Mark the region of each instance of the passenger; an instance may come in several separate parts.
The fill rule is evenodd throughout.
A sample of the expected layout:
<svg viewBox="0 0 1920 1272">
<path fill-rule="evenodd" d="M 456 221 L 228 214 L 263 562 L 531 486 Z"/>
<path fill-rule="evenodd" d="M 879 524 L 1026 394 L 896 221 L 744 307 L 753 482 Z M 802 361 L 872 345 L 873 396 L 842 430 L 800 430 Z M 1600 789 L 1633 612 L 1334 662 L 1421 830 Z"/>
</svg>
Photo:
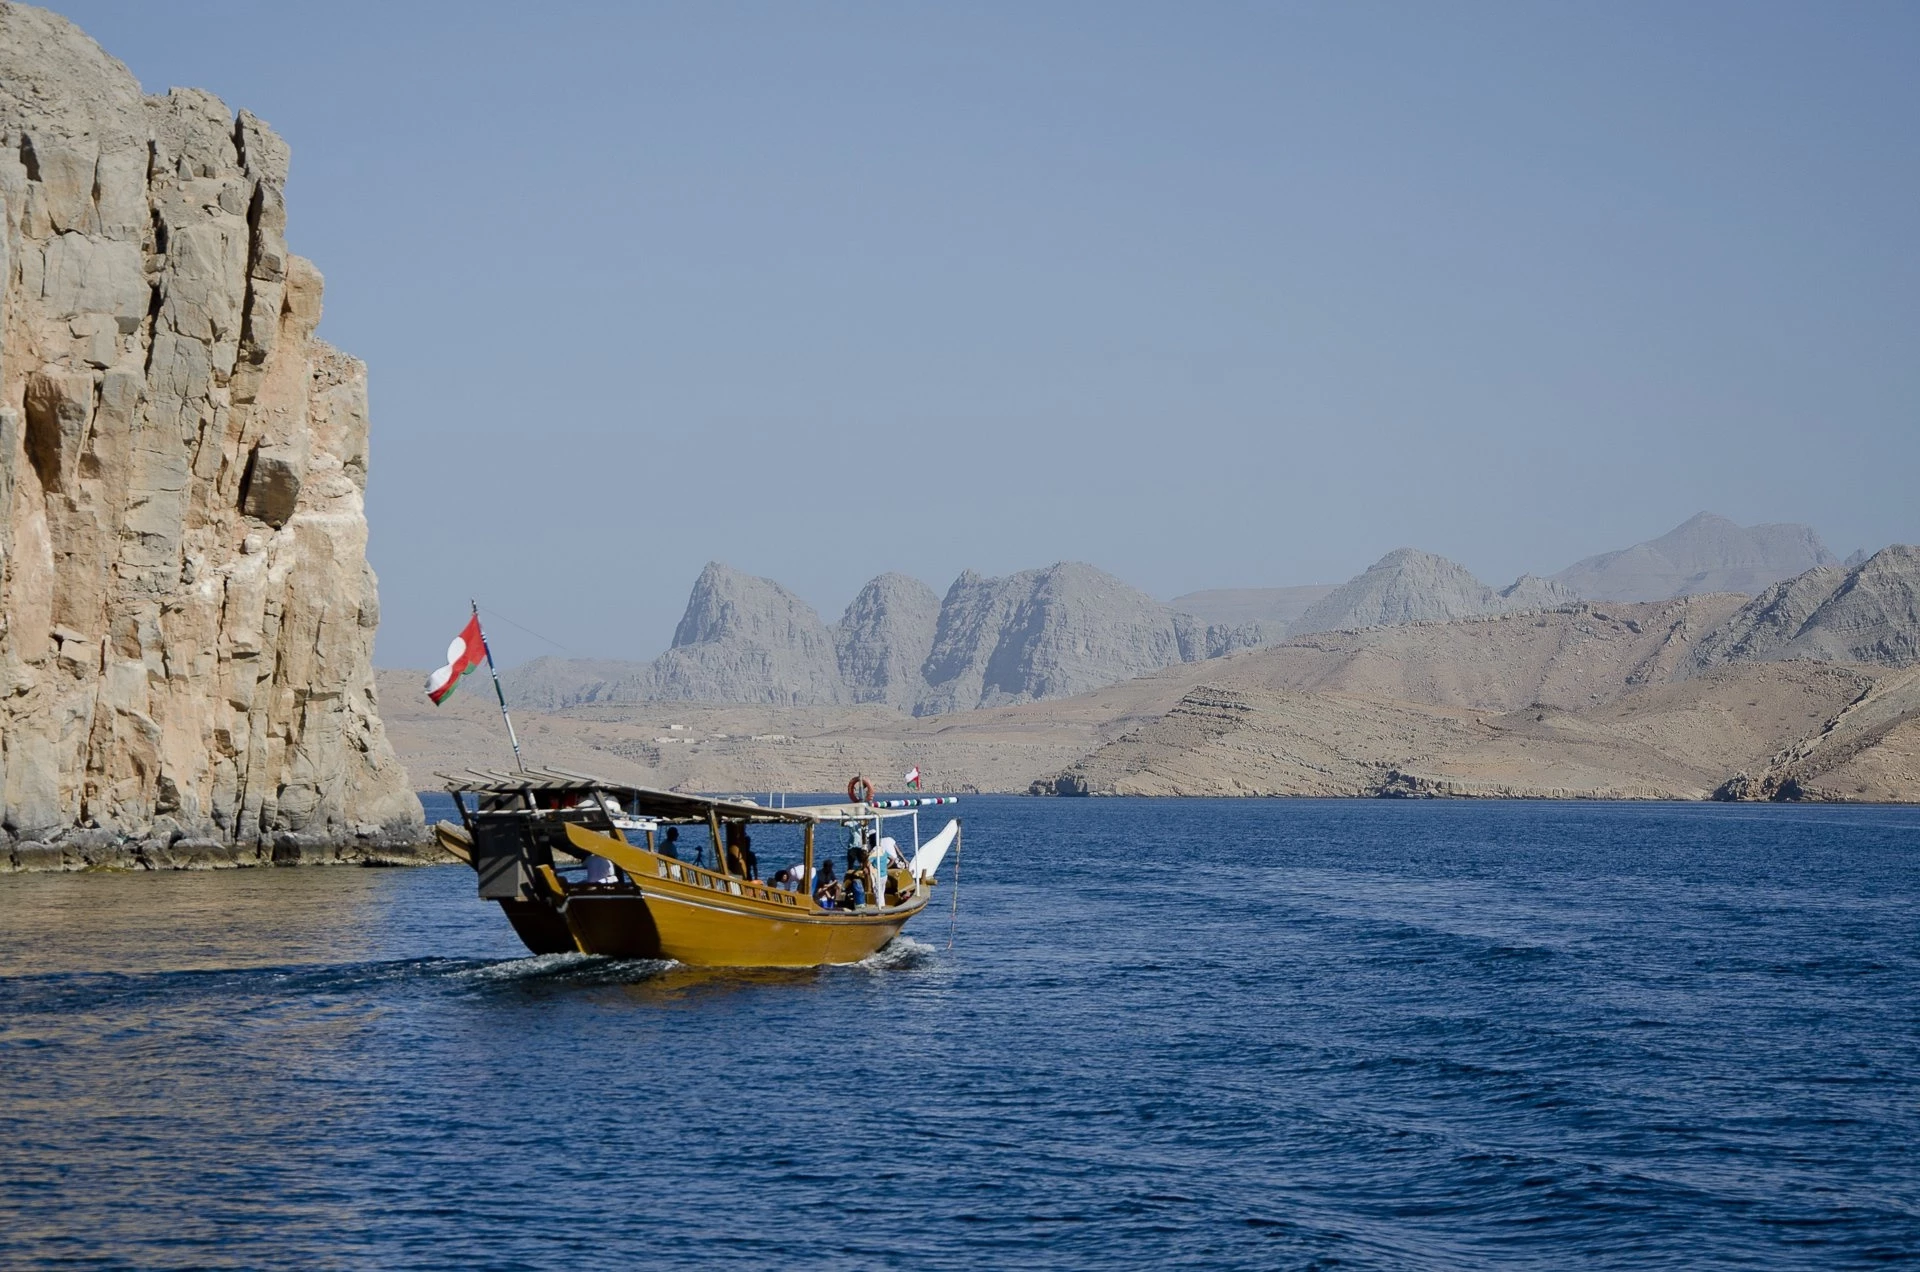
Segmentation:
<svg viewBox="0 0 1920 1272">
<path fill-rule="evenodd" d="M 843 909 L 858 909 L 865 905 L 868 893 L 864 871 L 858 872 L 850 870 L 843 877 L 842 896 Z"/>
<path fill-rule="evenodd" d="M 873 895 L 876 899 L 875 904 L 881 906 L 886 905 L 886 890 L 889 870 L 894 863 L 900 860 L 900 853 L 896 841 L 890 836 L 881 839 L 870 860 L 869 870 Z"/>
<path fill-rule="evenodd" d="M 677 826 L 669 826 L 666 831 L 664 839 L 660 842 L 657 848 L 658 855 L 675 860 L 680 860 L 680 856 L 678 844 L 679 830 Z"/>
<path fill-rule="evenodd" d="M 819 868 L 820 879 L 814 890 L 814 900 L 824 909 L 835 909 L 840 895 L 840 887 L 835 877 L 833 864 L 830 859 L 823 862 Z"/>
<path fill-rule="evenodd" d="M 751 839 L 746 833 L 743 826 L 740 837 L 739 850 L 745 878 L 755 881 L 759 880 L 757 857 L 751 846 Z"/>
</svg>

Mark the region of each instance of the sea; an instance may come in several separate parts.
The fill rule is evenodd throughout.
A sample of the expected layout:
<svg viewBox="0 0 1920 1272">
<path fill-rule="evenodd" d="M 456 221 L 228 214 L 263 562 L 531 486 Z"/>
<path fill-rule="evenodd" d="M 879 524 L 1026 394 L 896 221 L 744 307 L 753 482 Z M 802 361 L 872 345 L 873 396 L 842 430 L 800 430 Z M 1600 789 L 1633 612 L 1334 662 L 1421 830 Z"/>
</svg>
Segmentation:
<svg viewBox="0 0 1920 1272">
<path fill-rule="evenodd" d="M 964 799 L 964 835 L 932 906 L 868 963 L 813 971 L 741 972 L 582 957 L 529 957 L 464 867 L 0 876 L 0 1267 L 165 1268 L 1851 1268 L 1920 1261 L 1920 808 L 1490 802 L 1080 799 Z"/>
</svg>

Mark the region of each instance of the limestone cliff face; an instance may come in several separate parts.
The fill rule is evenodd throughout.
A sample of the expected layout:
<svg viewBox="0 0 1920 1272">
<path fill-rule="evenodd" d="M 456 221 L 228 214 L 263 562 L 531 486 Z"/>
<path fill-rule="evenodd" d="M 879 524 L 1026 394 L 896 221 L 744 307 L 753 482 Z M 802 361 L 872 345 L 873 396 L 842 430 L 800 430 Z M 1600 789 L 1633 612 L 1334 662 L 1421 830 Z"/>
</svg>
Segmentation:
<svg viewBox="0 0 1920 1272">
<path fill-rule="evenodd" d="M 422 814 L 379 722 L 369 658 L 379 609 L 363 511 L 368 426 L 365 366 L 315 340 L 323 281 L 312 265 L 286 250 L 283 193 L 289 151 L 261 121 L 195 89 L 144 98 L 131 74 L 66 20 L 26 5 L 0 5 L 0 278 L 0 786 L 12 861 L 138 859 L 162 865 L 182 838 L 225 855 L 331 856 L 418 838 Z"/>
</svg>

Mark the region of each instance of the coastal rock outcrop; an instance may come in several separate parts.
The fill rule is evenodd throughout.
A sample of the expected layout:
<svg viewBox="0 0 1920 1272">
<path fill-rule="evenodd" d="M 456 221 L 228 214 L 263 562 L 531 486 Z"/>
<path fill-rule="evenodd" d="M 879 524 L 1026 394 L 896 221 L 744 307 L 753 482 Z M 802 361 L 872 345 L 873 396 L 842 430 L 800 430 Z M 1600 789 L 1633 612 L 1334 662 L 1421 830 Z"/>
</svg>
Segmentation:
<svg viewBox="0 0 1920 1272">
<path fill-rule="evenodd" d="M 1784 523 L 1741 527 L 1724 517 L 1703 511 L 1658 539 L 1584 559 L 1550 577 L 1584 599 L 1643 601 L 1714 592 L 1740 592 L 1751 596 L 1774 583 L 1815 568 L 1839 563 L 1814 531 L 1804 524 Z"/>
<path fill-rule="evenodd" d="M 362 500 L 368 465 L 366 367 L 317 340 L 322 276 L 285 244 L 288 149 L 261 120 L 197 89 L 144 98 L 132 74 L 65 19 L 27 5 L 0 6 L 0 195 L 5 207 L 0 268 L 0 777 L 9 862 L 107 865 L 182 861 L 331 858 L 376 853 L 421 837 L 422 813 L 381 727 L 369 659 L 379 613 Z"/>
<path fill-rule="evenodd" d="M 1704 669 L 1733 662 L 1799 660 L 1860 663 L 1903 668 L 1920 663 L 1920 547 L 1894 544 L 1854 567 L 1824 566 L 1771 586 L 1700 641 L 1693 654 L 1694 667 Z"/>
</svg>

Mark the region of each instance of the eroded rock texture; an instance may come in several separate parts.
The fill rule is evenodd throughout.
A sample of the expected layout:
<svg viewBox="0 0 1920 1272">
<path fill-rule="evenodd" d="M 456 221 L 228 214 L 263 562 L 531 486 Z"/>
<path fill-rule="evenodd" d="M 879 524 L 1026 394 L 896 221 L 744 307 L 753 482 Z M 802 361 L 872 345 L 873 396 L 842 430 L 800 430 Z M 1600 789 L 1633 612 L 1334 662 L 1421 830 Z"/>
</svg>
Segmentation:
<svg viewBox="0 0 1920 1272">
<path fill-rule="evenodd" d="M 144 98 L 132 75 L 66 20 L 26 5 L 0 5 L 0 278 L 0 778 L 9 862 L 32 864 L 310 857 L 362 854 L 418 839 L 422 815 L 378 718 L 369 656 L 379 612 L 363 511 L 368 425 L 365 366 L 313 338 L 321 311 L 321 275 L 285 244 L 287 147 L 259 120 L 195 89 Z"/>
</svg>

